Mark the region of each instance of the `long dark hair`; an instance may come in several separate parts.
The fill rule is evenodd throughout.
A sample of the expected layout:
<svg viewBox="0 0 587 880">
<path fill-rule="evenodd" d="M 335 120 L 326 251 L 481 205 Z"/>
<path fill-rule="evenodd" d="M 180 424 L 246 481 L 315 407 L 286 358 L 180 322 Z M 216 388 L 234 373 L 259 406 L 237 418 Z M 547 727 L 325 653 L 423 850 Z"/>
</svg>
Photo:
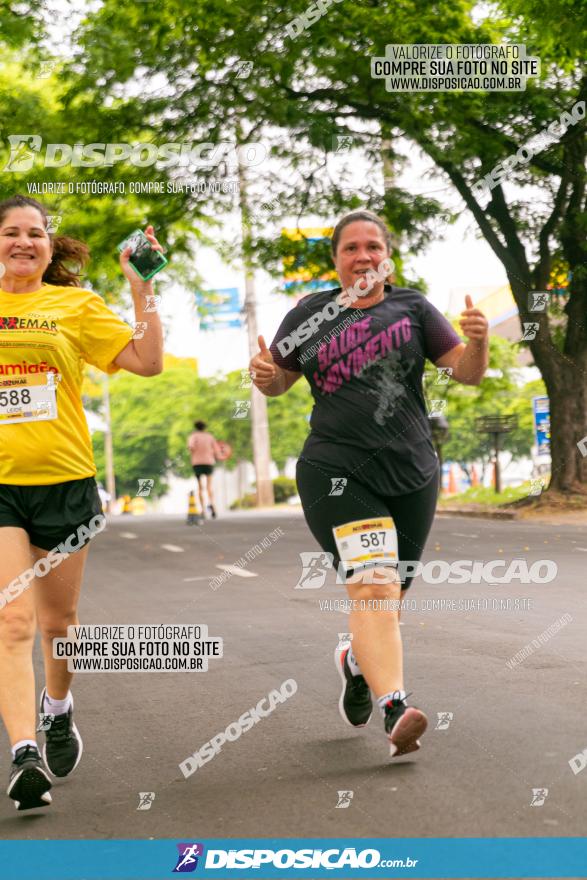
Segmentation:
<svg viewBox="0 0 587 880">
<path fill-rule="evenodd" d="M 53 248 L 53 253 L 51 262 L 43 274 L 42 281 L 46 283 L 61 286 L 70 286 L 81 287 L 80 276 L 90 258 L 90 254 L 87 244 L 67 236 L 58 236 L 48 232 Z M 0 225 L 4 223 L 5 218 L 9 211 L 15 208 L 33 207 L 41 214 L 46 230 L 49 224 L 49 215 L 44 205 L 32 198 L 21 195 L 16 195 L 0 202 Z"/>
</svg>

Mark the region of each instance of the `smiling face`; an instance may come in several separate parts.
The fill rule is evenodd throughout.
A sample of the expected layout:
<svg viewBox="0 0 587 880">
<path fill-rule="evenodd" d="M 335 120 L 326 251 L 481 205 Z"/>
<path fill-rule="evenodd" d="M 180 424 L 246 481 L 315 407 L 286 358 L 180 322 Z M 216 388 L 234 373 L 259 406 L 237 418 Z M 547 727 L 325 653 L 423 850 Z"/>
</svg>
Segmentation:
<svg viewBox="0 0 587 880">
<path fill-rule="evenodd" d="M 45 227 L 44 218 L 37 209 L 31 206 L 13 208 L 8 211 L 0 225 L 0 262 L 5 267 L 4 277 L 5 281 L 37 282 L 40 288 L 43 275 L 51 261 L 52 253 L 52 244 Z"/>
<path fill-rule="evenodd" d="M 367 270 L 376 271 L 383 258 L 389 257 L 389 251 L 381 230 L 376 223 L 363 220 L 358 220 L 343 227 L 334 257 L 334 263 L 343 289 L 350 288 L 364 278 Z M 383 288 L 383 281 L 372 289 Z"/>
</svg>

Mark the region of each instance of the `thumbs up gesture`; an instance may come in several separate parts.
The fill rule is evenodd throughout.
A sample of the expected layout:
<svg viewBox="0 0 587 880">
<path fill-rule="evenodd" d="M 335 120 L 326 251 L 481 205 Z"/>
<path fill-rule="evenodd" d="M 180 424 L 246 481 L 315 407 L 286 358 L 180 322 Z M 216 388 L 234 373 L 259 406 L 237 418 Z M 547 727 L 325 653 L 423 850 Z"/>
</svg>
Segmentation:
<svg viewBox="0 0 587 880">
<path fill-rule="evenodd" d="M 481 311 L 473 306 L 473 302 L 470 295 L 465 295 L 465 309 L 461 314 L 460 322 L 461 331 L 468 339 L 478 341 L 486 341 L 488 337 L 488 321 Z"/>
<path fill-rule="evenodd" d="M 263 336 L 259 334 L 258 341 L 260 352 L 250 360 L 249 369 L 255 386 L 261 389 L 266 388 L 274 382 L 278 374 L 278 368 L 275 363 L 272 355 L 266 344 Z"/>
</svg>

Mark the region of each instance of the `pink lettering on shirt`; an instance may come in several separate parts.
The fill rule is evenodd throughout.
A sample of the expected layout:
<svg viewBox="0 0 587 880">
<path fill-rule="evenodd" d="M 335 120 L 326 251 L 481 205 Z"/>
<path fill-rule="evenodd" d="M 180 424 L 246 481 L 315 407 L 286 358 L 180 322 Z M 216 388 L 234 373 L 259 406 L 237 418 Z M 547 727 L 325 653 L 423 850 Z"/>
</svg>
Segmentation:
<svg viewBox="0 0 587 880">
<path fill-rule="evenodd" d="M 369 316 L 343 330 L 338 337 L 320 347 L 318 354 L 318 370 L 314 372 L 313 381 L 324 393 L 332 393 L 339 389 L 342 385 L 361 373 L 364 367 L 385 357 L 390 351 L 400 349 L 403 343 L 408 343 L 412 337 L 412 326 L 408 317 L 398 320 L 382 331 L 373 336 L 371 326 L 372 317 Z"/>
</svg>

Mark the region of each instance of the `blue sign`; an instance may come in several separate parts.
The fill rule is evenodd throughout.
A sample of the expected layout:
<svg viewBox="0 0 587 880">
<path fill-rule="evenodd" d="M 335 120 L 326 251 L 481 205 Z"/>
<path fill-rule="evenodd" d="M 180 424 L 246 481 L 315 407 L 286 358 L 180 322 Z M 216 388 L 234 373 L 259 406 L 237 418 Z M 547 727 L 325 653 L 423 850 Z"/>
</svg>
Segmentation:
<svg viewBox="0 0 587 880">
<path fill-rule="evenodd" d="M 201 312 L 200 321 L 200 329 L 205 331 L 232 328 L 241 328 L 243 324 L 241 313 L 241 306 L 238 288 L 227 288 L 207 291 L 195 294 Z"/>
<path fill-rule="evenodd" d="M 218 311 L 240 311 L 240 301 L 238 288 L 226 288 L 224 289 L 215 289 L 196 294 L 197 299 L 201 303 L 205 303 L 211 310 Z"/>
<path fill-rule="evenodd" d="M 220 330 L 228 328 L 240 328 L 243 326 L 241 318 L 233 313 L 228 314 L 214 315 L 212 316 L 208 315 L 200 319 L 200 329 L 204 331 L 207 330 Z"/>
<path fill-rule="evenodd" d="M 550 413 L 549 398 L 546 396 L 538 396 L 533 398 L 534 431 L 539 455 L 544 454 L 550 454 Z"/>
<path fill-rule="evenodd" d="M 183 873 L 195 879 L 213 877 L 222 880 L 251 877 L 257 880 L 313 880 L 318 877 L 339 880 L 386 878 L 494 878 L 584 878 L 587 861 L 587 837 L 487 838 L 363 838 L 357 839 L 341 838 L 201 839 L 196 830 L 195 837 L 178 840 L 26 840 L 0 841 L 0 860 L 3 880 L 73 880 L 171 880 L 176 874 Z"/>
</svg>

